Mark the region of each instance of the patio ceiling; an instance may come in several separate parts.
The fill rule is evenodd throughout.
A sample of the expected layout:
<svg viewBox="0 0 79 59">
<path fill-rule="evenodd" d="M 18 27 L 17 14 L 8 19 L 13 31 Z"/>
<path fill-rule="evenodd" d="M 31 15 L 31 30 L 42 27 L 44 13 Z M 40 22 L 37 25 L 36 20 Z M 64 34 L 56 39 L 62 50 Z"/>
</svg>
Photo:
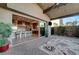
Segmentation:
<svg viewBox="0 0 79 59">
<path fill-rule="evenodd" d="M 43 13 L 48 15 L 51 20 L 55 19 L 62 18 L 74 15 L 79 15 L 79 3 L 37 3 L 37 4 L 43 11 Z M 34 18 L 38 19 L 40 19 L 36 17 L 31 15 L 26 14 L 21 12 L 7 7 L 6 3 L 2 4 L 4 3 L 0 4 L 0 7 L 2 7 L 12 11 L 26 15 L 30 16 Z M 42 20 L 41 18 L 40 20 Z"/>
<path fill-rule="evenodd" d="M 43 9 L 43 13 L 48 15 L 51 20 L 55 19 L 62 18 L 70 16 L 79 14 L 79 4 L 77 3 L 39 3 L 38 5 Z"/>
<path fill-rule="evenodd" d="M 41 4 L 37 4 L 43 9 L 43 13 L 47 13 L 48 12 L 52 9 L 58 8 L 64 5 L 67 5 L 64 3 L 39 3 Z"/>
<path fill-rule="evenodd" d="M 53 5 L 55 4 L 53 3 L 38 3 L 39 6 L 44 10 L 45 10 L 52 6 Z"/>
</svg>

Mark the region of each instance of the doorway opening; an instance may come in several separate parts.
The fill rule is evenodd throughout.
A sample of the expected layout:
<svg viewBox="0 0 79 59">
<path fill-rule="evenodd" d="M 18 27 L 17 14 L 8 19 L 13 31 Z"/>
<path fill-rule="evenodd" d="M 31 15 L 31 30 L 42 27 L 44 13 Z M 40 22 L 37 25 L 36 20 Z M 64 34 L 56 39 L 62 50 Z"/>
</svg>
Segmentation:
<svg viewBox="0 0 79 59">
<path fill-rule="evenodd" d="M 20 31 L 24 30 L 27 31 L 31 31 L 32 35 L 32 37 L 38 37 L 39 35 L 38 22 L 38 21 L 26 18 L 26 17 L 21 16 L 13 14 L 12 17 L 12 22 L 13 26 L 16 26 L 18 28 L 15 30 L 22 30 Z"/>
</svg>

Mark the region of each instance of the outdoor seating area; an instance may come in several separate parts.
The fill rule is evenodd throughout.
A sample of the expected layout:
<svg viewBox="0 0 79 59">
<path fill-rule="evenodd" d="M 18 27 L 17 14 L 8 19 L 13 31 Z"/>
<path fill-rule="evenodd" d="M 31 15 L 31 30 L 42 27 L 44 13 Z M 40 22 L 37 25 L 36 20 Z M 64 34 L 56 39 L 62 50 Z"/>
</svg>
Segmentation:
<svg viewBox="0 0 79 59">
<path fill-rule="evenodd" d="M 10 42 L 10 46 L 13 46 L 22 42 L 27 41 L 32 39 L 32 35 L 31 31 L 15 31 L 17 32 L 12 32 L 12 33 L 8 39 Z"/>
</svg>

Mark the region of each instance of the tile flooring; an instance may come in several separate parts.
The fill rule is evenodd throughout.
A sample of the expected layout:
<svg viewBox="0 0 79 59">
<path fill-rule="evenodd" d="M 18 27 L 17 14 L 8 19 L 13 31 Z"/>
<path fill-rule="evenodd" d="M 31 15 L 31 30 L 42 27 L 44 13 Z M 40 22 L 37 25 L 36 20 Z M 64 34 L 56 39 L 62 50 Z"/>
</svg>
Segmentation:
<svg viewBox="0 0 79 59">
<path fill-rule="evenodd" d="M 58 43 L 58 45 L 62 45 L 63 47 L 67 47 L 68 44 L 70 45 L 68 47 L 70 47 L 73 48 L 74 47 L 74 53 L 72 51 L 68 50 L 68 52 L 70 52 L 70 53 L 75 55 L 75 54 L 79 54 L 79 49 L 78 46 L 79 46 L 79 38 L 74 38 L 74 37 L 56 36 L 56 35 L 52 35 L 52 36 L 47 38 L 47 37 L 41 37 L 41 38 L 33 39 L 31 38 L 30 40 L 25 40 L 23 42 L 21 42 L 22 43 L 14 46 L 14 47 L 10 47 L 10 49 L 7 51 L 6 52 L 0 53 L 0 55 L 47 55 L 50 54 L 50 53 L 45 52 L 44 50 L 42 50 L 40 47 L 43 46 L 45 43 L 50 42 L 52 40 L 53 40 L 52 43 L 56 43 L 57 44 Z M 63 52 L 63 55 L 66 54 Z M 65 44 L 63 43 L 62 42 L 65 42 Z M 61 55 L 61 54 L 58 54 L 58 55 Z M 56 56 L 57 54 L 55 53 Z M 59 51 L 59 50 L 56 50 Z M 58 39 L 56 40 L 56 39 Z M 60 42 L 61 42 L 61 43 Z"/>
<path fill-rule="evenodd" d="M 45 44 L 44 44 L 40 47 L 40 51 L 41 50 L 51 55 L 79 55 L 79 38 L 71 37 L 58 36 L 54 36 L 52 39 Z M 52 50 L 51 48 L 52 46 Z"/>
</svg>

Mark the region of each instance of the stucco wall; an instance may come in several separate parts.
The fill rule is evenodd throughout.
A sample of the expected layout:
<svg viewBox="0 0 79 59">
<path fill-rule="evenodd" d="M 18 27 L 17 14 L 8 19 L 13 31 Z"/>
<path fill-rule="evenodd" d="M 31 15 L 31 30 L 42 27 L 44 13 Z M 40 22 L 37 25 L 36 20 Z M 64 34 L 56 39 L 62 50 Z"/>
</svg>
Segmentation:
<svg viewBox="0 0 79 59">
<path fill-rule="evenodd" d="M 8 23 L 8 24 L 12 25 L 12 14 L 14 14 L 25 17 L 31 19 L 35 20 L 40 21 L 40 20 L 27 16 L 17 13 L 11 11 L 1 8 L 0 9 L 0 22 Z"/>
<path fill-rule="evenodd" d="M 52 26 L 50 27 L 55 27 L 56 26 L 56 27 L 60 26 L 60 19 L 58 19 L 50 21 L 52 22 Z M 55 25 L 56 23 L 57 25 Z"/>
<path fill-rule="evenodd" d="M 0 22 L 9 23 L 7 24 L 12 24 L 12 16 L 10 15 L 12 15 L 9 11 L 3 10 L 5 9 L 0 8 Z"/>
<path fill-rule="evenodd" d="M 23 12 L 28 14 L 39 18 L 43 20 L 49 21 L 50 20 L 48 16 L 45 14 L 43 14 L 43 10 L 36 4 L 32 3 L 9 3 L 6 5 L 10 8 Z"/>
</svg>

